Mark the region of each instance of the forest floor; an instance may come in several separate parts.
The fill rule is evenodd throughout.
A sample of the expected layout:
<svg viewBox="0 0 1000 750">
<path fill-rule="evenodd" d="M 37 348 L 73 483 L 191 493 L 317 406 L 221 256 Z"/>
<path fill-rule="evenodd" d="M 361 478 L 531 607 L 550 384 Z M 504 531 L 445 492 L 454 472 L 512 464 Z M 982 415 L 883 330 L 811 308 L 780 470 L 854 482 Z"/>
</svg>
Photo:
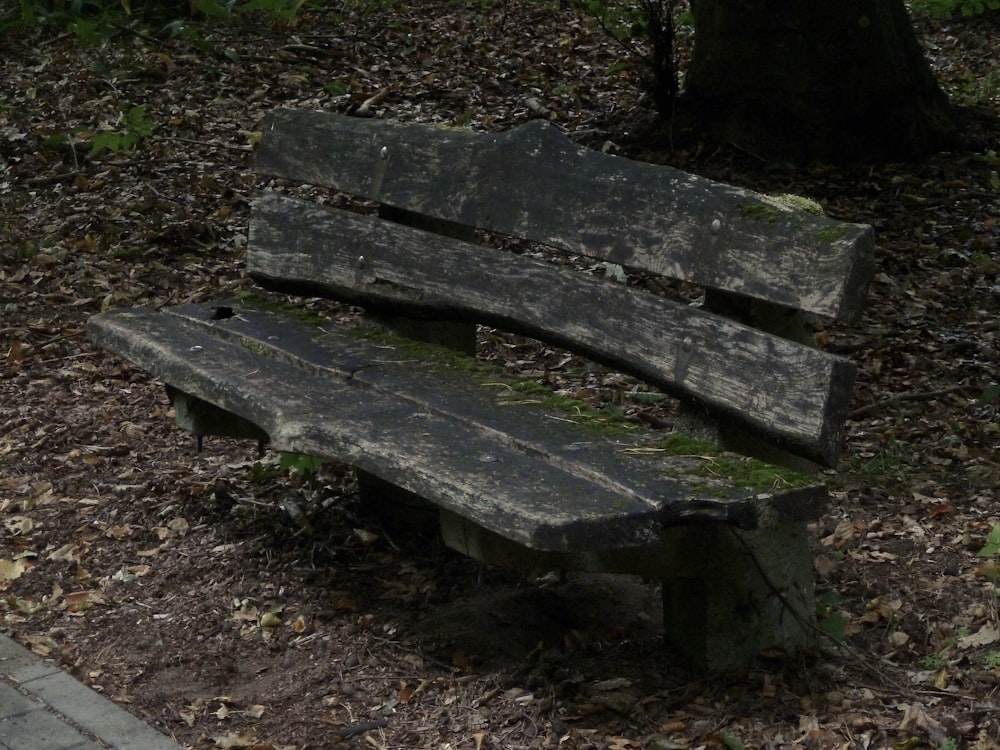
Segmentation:
<svg viewBox="0 0 1000 750">
<path fill-rule="evenodd" d="M 617 45 L 573 10 L 542 2 L 464 3 L 429 0 L 418 3 L 332 3 L 285 29 L 266 21 L 192 27 L 187 38 L 119 28 L 107 45 L 86 46 L 58 30 L 27 30 L 0 38 L 0 461 L 0 628 L 192 748 L 535 748 L 1000 747 L 1000 563 L 979 554 L 1000 522 L 1000 413 L 1000 127 L 1000 17 L 918 24 L 933 69 L 956 102 L 975 106 L 980 146 L 911 164 L 800 168 L 763 163 L 731 147 L 662 148 L 642 138 L 652 116 Z M 308 481 L 248 444 L 208 439 L 203 453 L 175 425 L 162 387 L 134 367 L 91 346 L 83 333 L 86 316 L 109 307 L 168 304 L 228 295 L 252 286 L 242 275 L 254 151 L 263 114 L 279 105 L 348 112 L 378 93 L 377 116 L 504 130 L 542 113 L 577 141 L 757 189 L 810 196 L 836 217 L 874 225 L 879 266 L 862 323 L 829 330 L 829 345 L 852 356 L 860 370 L 844 460 L 824 476 L 835 499 L 812 533 L 823 614 L 840 618 L 844 644 L 826 643 L 817 658 L 776 663 L 771 669 L 701 678 L 688 672 L 659 643 L 656 587 L 629 579 L 596 577 L 526 583 L 448 552 L 435 537 L 391 532 L 360 514 L 349 472 L 330 464 Z M 543 350 L 510 348 L 508 364 L 532 375 Z"/>
</svg>

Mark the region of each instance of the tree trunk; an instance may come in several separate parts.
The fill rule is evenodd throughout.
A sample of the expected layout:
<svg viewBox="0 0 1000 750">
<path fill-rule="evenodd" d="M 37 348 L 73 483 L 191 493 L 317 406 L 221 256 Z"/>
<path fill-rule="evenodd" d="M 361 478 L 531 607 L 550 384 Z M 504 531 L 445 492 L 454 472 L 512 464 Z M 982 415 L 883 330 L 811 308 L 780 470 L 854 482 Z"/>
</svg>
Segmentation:
<svg viewBox="0 0 1000 750">
<path fill-rule="evenodd" d="M 953 144 L 957 131 L 955 114 L 933 76 L 915 36 L 903 0 L 692 0 L 696 43 L 678 111 L 681 120 L 714 140 L 726 141 L 762 157 L 801 161 L 903 160 L 920 157 Z"/>
</svg>

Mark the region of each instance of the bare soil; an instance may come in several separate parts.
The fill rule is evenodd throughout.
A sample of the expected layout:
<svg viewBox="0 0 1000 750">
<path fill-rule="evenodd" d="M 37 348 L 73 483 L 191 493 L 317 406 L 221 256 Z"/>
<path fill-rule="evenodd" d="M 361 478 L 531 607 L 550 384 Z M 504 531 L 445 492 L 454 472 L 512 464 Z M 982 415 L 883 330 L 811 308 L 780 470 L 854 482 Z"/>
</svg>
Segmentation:
<svg viewBox="0 0 1000 750">
<path fill-rule="evenodd" d="M 979 554 L 1000 522 L 997 394 L 1000 293 L 999 18 L 919 24 L 929 59 L 954 100 L 975 106 L 969 150 L 938 155 L 924 163 L 800 168 L 764 163 L 727 146 L 678 145 L 646 135 L 652 117 L 616 44 L 574 11 L 538 2 L 458 3 L 431 0 L 417 4 L 332 3 L 283 28 L 266 19 L 223 25 L 193 24 L 188 38 L 122 26 L 105 45 L 87 46 L 53 28 L 0 38 L 0 491 L 0 628 L 191 748 L 647 748 L 730 747 L 1000 747 L 1000 602 L 997 558 Z M 276 105 L 351 111 L 383 90 L 375 115 L 501 129 L 542 114 L 583 144 L 680 167 L 763 191 L 810 195 L 833 216 L 876 226 L 879 264 L 868 313 L 858 327 L 829 329 L 827 347 L 852 355 L 861 370 L 843 465 L 825 474 L 835 501 L 813 530 L 823 618 L 846 637 L 809 659 L 778 660 L 767 670 L 702 678 L 687 671 L 659 642 L 659 597 L 654 584 L 599 575 L 527 582 L 448 552 L 434 534 L 388 525 L 363 514 L 349 470 L 328 464 L 309 480 L 249 444 L 207 439 L 203 453 L 175 427 L 161 384 L 86 342 L 83 321 L 101 308 L 208 300 L 252 286 L 242 275 L 253 152 L 262 115 Z M 528 376 L 543 372 L 544 348 L 510 344 L 492 350 Z M 615 400 L 613 378 L 594 398 Z M 137 135 L 131 149 L 109 136 Z"/>
</svg>

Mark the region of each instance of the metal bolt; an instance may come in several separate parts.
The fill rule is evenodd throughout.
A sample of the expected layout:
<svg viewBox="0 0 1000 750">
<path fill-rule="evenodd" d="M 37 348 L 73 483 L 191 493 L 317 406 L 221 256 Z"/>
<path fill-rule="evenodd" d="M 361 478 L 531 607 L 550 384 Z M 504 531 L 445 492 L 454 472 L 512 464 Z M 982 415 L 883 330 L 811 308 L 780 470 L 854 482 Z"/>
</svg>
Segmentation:
<svg viewBox="0 0 1000 750">
<path fill-rule="evenodd" d="M 357 259 L 356 264 L 359 269 L 363 269 L 366 265 L 366 261 L 365 256 L 359 255 Z"/>
<path fill-rule="evenodd" d="M 694 341 L 690 336 L 686 336 L 682 341 L 681 347 L 684 352 L 689 352 L 693 349 L 694 345 Z"/>
<path fill-rule="evenodd" d="M 711 222 L 710 228 L 712 235 L 718 234 L 721 229 L 721 221 L 717 218 Z"/>
<path fill-rule="evenodd" d="M 380 158 L 384 160 L 388 159 L 389 151 L 387 146 L 382 146 L 379 152 Z"/>
</svg>

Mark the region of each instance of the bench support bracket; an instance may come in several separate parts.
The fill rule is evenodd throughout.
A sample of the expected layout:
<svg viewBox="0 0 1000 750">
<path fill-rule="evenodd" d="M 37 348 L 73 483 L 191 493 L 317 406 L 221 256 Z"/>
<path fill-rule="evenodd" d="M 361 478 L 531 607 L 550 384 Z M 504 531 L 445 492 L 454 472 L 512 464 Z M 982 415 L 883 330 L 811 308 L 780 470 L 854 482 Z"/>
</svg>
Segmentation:
<svg viewBox="0 0 1000 750">
<path fill-rule="evenodd" d="M 457 515 L 442 511 L 442 531 L 446 545 L 485 563 L 516 568 L 538 576 L 549 571 L 582 571 L 639 575 L 662 580 L 665 640 L 701 671 L 714 672 L 745 668 L 771 649 L 790 655 L 816 646 L 814 586 L 806 523 L 791 522 L 753 531 L 741 531 L 719 524 L 665 528 L 660 546 L 578 553 L 533 550 L 504 538 Z"/>
<path fill-rule="evenodd" d="M 699 668 L 712 672 L 745 667 L 764 651 L 775 650 L 791 654 L 816 646 L 814 581 L 806 525 L 801 522 L 790 522 L 750 532 L 722 526 L 677 527 L 665 530 L 660 559 L 664 566 L 663 585 L 665 639 L 682 649 Z"/>
</svg>

